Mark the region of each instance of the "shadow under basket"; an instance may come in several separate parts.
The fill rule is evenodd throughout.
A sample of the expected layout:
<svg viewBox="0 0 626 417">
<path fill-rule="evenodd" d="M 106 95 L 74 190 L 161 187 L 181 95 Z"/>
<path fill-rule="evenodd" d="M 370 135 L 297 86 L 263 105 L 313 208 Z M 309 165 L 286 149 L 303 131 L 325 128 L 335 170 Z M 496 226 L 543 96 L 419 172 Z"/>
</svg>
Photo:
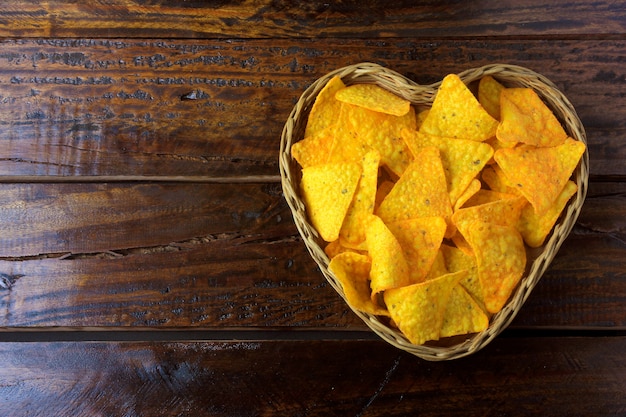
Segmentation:
<svg viewBox="0 0 626 417">
<path fill-rule="evenodd" d="M 452 337 L 420 345 L 412 344 L 397 328 L 389 326 L 386 318 L 353 310 L 366 324 L 369 328 L 390 344 L 425 360 L 436 361 L 456 359 L 476 352 L 488 344 L 510 324 L 548 267 L 578 218 L 587 192 L 588 184 L 589 156 L 586 149 L 572 176 L 578 187 L 577 193 L 571 198 L 542 247 L 527 250 L 527 266 L 523 277 L 503 309 L 491 317 L 488 328 L 480 333 Z M 290 150 L 293 143 L 303 139 L 309 113 L 318 94 L 331 78 L 338 75 L 346 85 L 358 83 L 374 83 L 408 100 L 416 106 L 430 106 L 441 82 L 425 86 L 419 85 L 390 69 L 371 63 L 360 63 L 335 70 L 316 80 L 301 96 L 287 119 L 281 137 L 279 161 L 283 192 L 292 212 L 296 226 L 309 252 L 332 287 L 345 299 L 342 287 L 328 267 L 330 260 L 323 250 L 325 243 L 309 221 L 300 191 L 301 168 L 291 155 Z M 569 100 L 544 76 L 523 67 L 503 64 L 494 64 L 464 71 L 458 75 L 468 86 L 485 76 L 490 75 L 507 87 L 528 87 L 534 89 L 553 112 L 571 137 L 587 144 L 584 128 Z"/>
</svg>

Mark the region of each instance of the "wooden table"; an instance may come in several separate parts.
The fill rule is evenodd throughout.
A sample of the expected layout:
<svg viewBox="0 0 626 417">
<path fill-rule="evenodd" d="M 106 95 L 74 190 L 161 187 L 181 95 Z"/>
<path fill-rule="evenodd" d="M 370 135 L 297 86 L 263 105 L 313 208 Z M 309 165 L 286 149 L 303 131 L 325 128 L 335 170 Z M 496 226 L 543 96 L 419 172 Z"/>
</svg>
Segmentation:
<svg viewBox="0 0 626 417">
<path fill-rule="evenodd" d="M 0 3 L 0 415 L 5 416 L 517 416 L 626 416 L 626 145 L 626 7 L 623 2 L 574 0 L 546 6 L 536 1 L 490 0 L 478 2 L 309 1 L 181 2 L 113 0 L 105 2 L 13 1 Z M 546 75 L 572 100 L 588 134 L 591 172 L 588 197 L 577 225 L 513 324 L 492 343 L 471 357 L 445 362 L 427 362 L 384 343 L 354 315 L 324 279 L 304 247 L 282 194 L 278 166 L 279 139 L 285 120 L 302 91 L 317 78 L 337 68 L 360 62 L 375 62 L 395 70 L 421 84 L 433 83 L 449 73 L 496 62 L 522 65 Z"/>
</svg>

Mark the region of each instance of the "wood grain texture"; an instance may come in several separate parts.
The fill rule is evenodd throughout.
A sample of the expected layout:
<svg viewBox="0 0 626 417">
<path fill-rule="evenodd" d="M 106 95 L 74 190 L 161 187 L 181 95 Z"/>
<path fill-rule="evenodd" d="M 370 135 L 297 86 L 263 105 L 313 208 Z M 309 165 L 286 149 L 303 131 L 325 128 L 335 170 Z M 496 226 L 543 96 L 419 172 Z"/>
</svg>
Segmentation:
<svg viewBox="0 0 626 417">
<path fill-rule="evenodd" d="M 624 177 L 626 167 L 612 161 L 626 159 L 626 151 L 622 138 L 626 132 L 625 76 L 623 61 L 624 40 L 514 40 L 510 39 L 421 41 L 412 39 L 239 40 L 141 40 L 125 39 L 31 39 L 3 40 L 0 44 L 0 176 L 189 176 L 228 177 L 278 174 L 278 145 L 285 120 L 299 96 L 315 79 L 339 67 L 365 61 L 377 62 L 401 73 L 421 85 L 436 82 L 446 74 L 497 62 L 523 65 L 540 72 L 555 82 L 573 103 L 588 133 L 592 176 L 605 178 Z"/>
<path fill-rule="evenodd" d="M 617 1 L 599 1 L 592 4 L 580 0 L 564 2 L 510 1 L 484 1 L 479 3 L 447 1 L 417 3 L 409 1 L 388 2 L 347 0 L 332 2 L 310 1 L 205 1 L 166 2 L 146 0 L 116 0 L 101 4 L 97 2 L 58 1 L 36 2 L 22 0 L 5 3 L 0 8 L 0 36 L 41 37 L 153 37 L 204 38 L 208 37 L 255 38 L 363 37 L 378 38 L 396 37 L 523 36 L 580 34 L 595 35 L 623 34 L 626 27 L 624 3 Z"/>
<path fill-rule="evenodd" d="M 547 338 L 501 338 L 471 357 L 444 363 L 428 363 L 378 341 L 258 341 L 147 343 L 0 343 L 0 399 L 0 413 L 4 416 L 88 415 L 95 417 L 117 415 L 135 417 L 151 415 L 168 416 L 198 415 L 225 416 L 410 416 L 418 410 L 420 416 L 537 416 L 616 416 L 626 412 L 626 393 L 623 383 L 626 376 L 626 363 L 621 353 L 626 349 L 626 338 Z"/>
</svg>

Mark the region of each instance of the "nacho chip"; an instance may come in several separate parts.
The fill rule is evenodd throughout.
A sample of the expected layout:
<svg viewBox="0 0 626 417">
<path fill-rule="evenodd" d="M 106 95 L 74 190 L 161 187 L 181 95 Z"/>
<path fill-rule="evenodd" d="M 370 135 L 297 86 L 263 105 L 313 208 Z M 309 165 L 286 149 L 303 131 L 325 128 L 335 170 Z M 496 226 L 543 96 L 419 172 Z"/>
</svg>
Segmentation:
<svg viewBox="0 0 626 417">
<path fill-rule="evenodd" d="M 371 265 L 371 260 L 367 255 L 363 255 L 352 252 L 343 252 L 332 259 L 329 264 L 329 269 L 341 284 L 346 301 L 353 309 L 370 314 L 388 316 L 387 310 L 376 305 L 372 302 L 370 292 L 369 280 Z"/>
<path fill-rule="evenodd" d="M 477 193 L 481 190 L 482 184 L 479 179 L 474 179 L 469 185 L 463 193 L 458 198 L 454 205 L 454 211 L 455 211 L 463 207 L 464 204 L 469 200 Z"/>
<path fill-rule="evenodd" d="M 332 127 L 329 127 L 315 133 L 315 134 L 293 144 L 291 148 L 291 153 L 293 157 L 303 168 L 315 165 L 326 163 L 329 161 L 330 154 L 333 147 L 334 139 L 333 131 Z"/>
<path fill-rule="evenodd" d="M 326 85 L 322 88 L 317 96 L 309 114 L 304 137 L 314 136 L 332 124 L 341 107 L 342 103 L 336 100 L 335 95 L 337 91 L 345 87 L 345 85 L 339 76 L 335 76 L 328 81 Z"/>
<path fill-rule="evenodd" d="M 523 197 L 519 196 L 515 197 L 510 198 L 502 198 L 497 200 L 476 205 L 472 205 L 458 210 L 451 217 L 452 222 L 463 236 L 468 240 L 468 228 L 476 221 L 485 222 L 505 226 L 513 227 L 517 226 L 523 208 L 527 203 Z"/>
<path fill-rule="evenodd" d="M 379 217 L 372 215 L 368 227 L 366 235 L 366 239 L 368 251 L 372 260 L 372 265 L 370 275 L 371 280 L 372 300 L 376 299 L 377 295 L 386 290 L 408 285 L 410 281 L 408 265 L 399 242 Z"/>
<path fill-rule="evenodd" d="M 506 88 L 490 75 L 488 75 L 481 78 L 479 82 L 477 96 L 478 96 L 478 100 L 486 111 L 496 120 L 500 120 L 500 93 Z"/>
<path fill-rule="evenodd" d="M 358 160 L 371 149 L 379 150 L 382 164 L 388 167 L 390 171 L 399 176 L 406 168 L 412 160 L 412 155 L 400 135 L 400 131 L 405 128 L 415 129 L 415 113 L 412 107 L 404 116 L 394 116 L 369 110 L 355 105 L 344 104 L 338 123 L 338 128 L 341 133 L 341 137 L 336 137 L 333 152 L 341 152 L 346 157 L 352 157 Z"/>
<path fill-rule="evenodd" d="M 438 251 L 432 266 L 426 277 L 426 280 L 431 280 L 440 277 L 440 276 L 448 274 L 449 272 L 446 266 L 444 255 L 440 246 L 440 250 Z"/>
<path fill-rule="evenodd" d="M 504 175 L 501 168 L 497 165 L 493 165 L 484 168 L 481 175 L 482 179 L 489 188 L 491 190 L 495 192 L 510 194 L 515 195 L 521 195 L 519 189 L 511 185 Z"/>
<path fill-rule="evenodd" d="M 444 78 L 436 95 L 428 115 L 420 127 L 420 131 L 434 135 L 478 141 L 483 141 L 495 135 L 498 121 L 488 114 L 476 98 L 459 77 L 453 73 Z"/>
<path fill-rule="evenodd" d="M 370 110 L 396 116 L 402 116 L 408 113 L 411 105 L 409 101 L 396 95 L 389 91 L 375 84 L 353 84 L 337 91 L 335 95 L 336 99 L 342 102 L 366 108 Z"/>
<path fill-rule="evenodd" d="M 425 109 L 418 112 L 416 116 L 416 129 L 419 130 L 419 129 L 428 115 L 430 108 L 426 109 Z"/>
<path fill-rule="evenodd" d="M 384 294 L 384 300 L 391 317 L 401 331 L 411 343 L 420 345 L 428 341 L 439 339 L 446 307 L 453 289 L 466 273 L 466 271 L 461 271 L 456 273 L 444 275 L 438 278 L 421 283 L 388 290 Z"/>
<path fill-rule="evenodd" d="M 447 227 L 446 221 L 441 217 L 427 217 L 400 221 L 388 224 L 389 229 L 397 239 L 403 251 L 409 270 L 409 280 L 411 284 L 424 281 L 432 266 L 436 258 Z"/>
<path fill-rule="evenodd" d="M 488 144 L 465 139 L 457 139 L 429 134 L 413 130 L 402 130 L 402 136 L 413 154 L 419 153 L 422 148 L 428 146 L 433 146 L 439 149 L 442 163 L 446 178 L 451 204 L 455 204 L 458 198 L 483 168 L 493 155 L 493 150 Z"/>
<path fill-rule="evenodd" d="M 378 152 L 374 150 L 365 155 L 362 160 L 362 167 L 360 180 L 340 231 L 340 237 L 345 244 L 351 247 L 365 242 L 367 225 L 374 210 L 377 187 L 378 171 L 380 156 Z"/>
<path fill-rule="evenodd" d="M 545 104 L 532 88 L 509 88 L 502 91 L 501 96 L 501 122 L 497 129 L 496 134 L 499 140 L 506 143 L 511 142 L 515 143 L 519 142 L 534 146 L 553 147 L 561 144 L 569 137 L 554 114 Z"/>
<path fill-rule="evenodd" d="M 457 285 L 453 289 L 448 302 L 443 318 L 443 322 L 439 337 L 447 337 L 475 333 L 485 330 L 489 324 L 489 318 L 480 307 L 461 285 Z"/>
<path fill-rule="evenodd" d="M 434 147 L 425 147 L 416 155 L 414 162 L 412 162 L 380 205 L 377 214 L 387 223 L 422 217 L 440 217 L 449 218 L 452 212 L 445 176 L 438 149 Z"/>
<path fill-rule="evenodd" d="M 380 205 L 385 198 L 389 193 L 394 186 L 395 182 L 389 180 L 385 180 L 380 183 L 380 184 L 377 189 L 375 207 L 375 212 L 377 212 Z"/>
<path fill-rule="evenodd" d="M 328 162 L 333 163 L 351 162 L 360 164 L 364 155 L 375 149 L 363 140 L 365 139 L 360 137 L 359 133 L 353 124 L 354 113 L 360 114 L 366 111 L 365 109 L 355 110 L 360 108 L 342 103 L 338 112 L 333 118 L 337 121 L 331 126 L 332 130 L 331 133 L 334 139 Z"/>
<path fill-rule="evenodd" d="M 488 312 L 493 313 L 500 311 L 507 301 L 524 274 L 526 262 L 526 254 L 523 239 L 515 227 L 498 225 L 479 221 L 475 221 L 468 229 L 467 240 L 475 253 L 478 270 L 478 275 L 482 286 L 485 305 Z"/>
<path fill-rule="evenodd" d="M 475 301 L 483 311 L 486 311 L 484 300 L 482 285 L 478 276 L 478 270 L 475 256 L 473 254 L 469 255 L 463 250 L 457 247 L 444 244 L 441 248 L 446 267 L 449 272 L 455 272 L 467 270 L 467 276 L 462 279 L 459 283 Z"/>
<path fill-rule="evenodd" d="M 494 156 L 508 181 L 524 195 L 532 205 L 539 216 L 543 215 L 547 212 L 559 195 L 572 174 L 585 150 L 585 143 L 569 138 L 561 145 L 547 148 L 522 145 L 512 149 L 500 149 Z"/>
<path fill-rule="evenodd" d="M 361 165 L 348 163 L 330 164 L 317 165 L 302 169 L 302 179 L 300 185 L 310 221 L 323 239 L 328 242 L 332 242 L 338 238 L 341 227 L 355 191 L 361 175 Z"/>
<path fill-rule="evenodd" d="M 518 225 L 518 229 L 527 245 L 534 248 L 541 246 L 548 235 L 552 230 L 561 213 L 569 200 L 576 192 L 578 188 L 576 184 L 572 181 L 568 181 L 564 188 L 551 207 L 547 210 L 545 214 L 541 216 L 537 215 L 531 205 L 526 205 L 522 211 Z"/>
</svg>

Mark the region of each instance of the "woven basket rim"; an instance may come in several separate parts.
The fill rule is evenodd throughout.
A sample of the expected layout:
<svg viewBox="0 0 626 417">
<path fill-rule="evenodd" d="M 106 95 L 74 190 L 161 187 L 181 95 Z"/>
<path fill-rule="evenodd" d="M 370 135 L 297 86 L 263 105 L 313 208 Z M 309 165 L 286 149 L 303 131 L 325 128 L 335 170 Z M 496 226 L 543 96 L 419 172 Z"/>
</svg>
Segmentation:
<svg viewBox="0 0 626 417">
<path fill-rule="evenodd" d="M 375 63 L 364 62 L 336 69 L 317 79 L 304 91 L 289 115 L 282 132 L 280 144 L 279 164 L 283 193 L 292 213 L 294 221 L 307 249 L 328 282 L 345 301 L 345 295 L 340 283 L 328 268 L 329 259 L 323 249 L 323 242 L 306 217 L 306 210 L 298 190 L 300 167 L 290 154 L 291 145 L 302 138 L 307 117 L 315 98 L 328 81 L 335 76 L 340 76 L 346 85 L 357 83 L 374 83 L 407 99 L 416 105 L 430 105 L 441 81 L 427 85 L 420 85 L 390 69 Z M 525 275 L 503 309 L 491 317 L 489 327 L 481 332 L 452 339 L 459 342 L 451 345 L 434 344 L 414 345 L 397 329 L 389 327 L 376 316 L 357 310 L 346 304 L 373 332 L 393 346 L 429 361 L 439 361 L 460 358 L 476 352 L 488 344 L 510 324 L 548 267 L 577 220 L 587 193 L 589 170 L 589 155 L 586 149 L 573 175 L 573 179 L 578 185 L 577 193 L 569 202 L 549 237 L 540 248 L 530 251 Z M 467 85 L 487 75 L 491 75 L 506 86 L 517 87 L 529 87 L 534 89 L 560 120 L 569 136 L 586 144 L 587 138 L 583 125 L 570 101 L 548 78 L 526 67 L 508 64 L 491 64 L 463 71 L 458 75 Z"/>
</svg>

